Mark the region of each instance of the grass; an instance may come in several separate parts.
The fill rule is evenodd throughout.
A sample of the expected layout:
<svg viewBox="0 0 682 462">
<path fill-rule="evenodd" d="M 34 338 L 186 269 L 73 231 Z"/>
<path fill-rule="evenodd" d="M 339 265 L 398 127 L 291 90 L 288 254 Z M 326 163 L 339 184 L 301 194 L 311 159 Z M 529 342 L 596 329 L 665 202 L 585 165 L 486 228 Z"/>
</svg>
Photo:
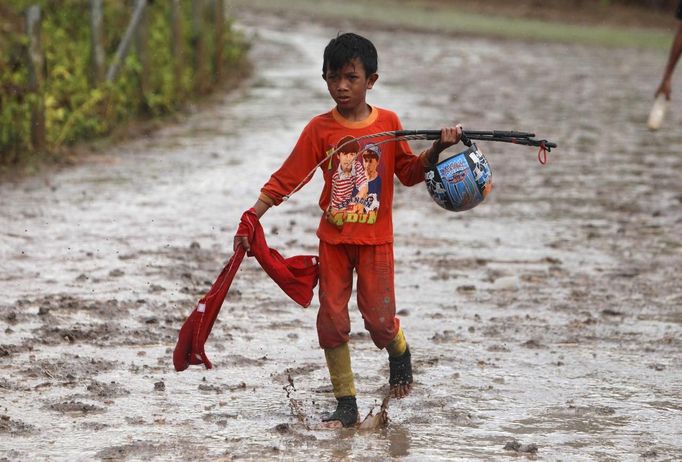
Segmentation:
<svg viewBox="0 0 682 462">
<path fill-rule="evenodd" d="M 385 0 L 376 0 L 369 2 L 358 0 L 347 0 L 342 3 L 337 0 L 289 0 L 285 2 L 270 0 L 232 0 L 234 7 L 265 9 L 280 13 L 325 20 L 340 19 L 365 23 L 370 22 L 384 27 L 434 31 L 449 34 L 491 37 L 506 39 L 569 43 L 611 47 L 631 47 L 667 50 L 670 46 L 672 38 L 671 31 L 657 29 L 624 27 L 601 25 L 580 25 L 521 18 L 513 18 L 475 13 L 445 4 L 435 6 L 426 4 L 422 1 L 414 1 L 397 3 Z"/>
</svg>

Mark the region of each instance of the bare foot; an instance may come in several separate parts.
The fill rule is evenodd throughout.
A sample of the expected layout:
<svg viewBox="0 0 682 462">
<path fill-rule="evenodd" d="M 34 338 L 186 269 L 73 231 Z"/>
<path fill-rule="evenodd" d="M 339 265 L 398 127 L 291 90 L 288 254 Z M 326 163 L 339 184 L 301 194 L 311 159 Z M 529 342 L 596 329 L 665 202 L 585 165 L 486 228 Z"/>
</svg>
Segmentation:
<svg viewBox="0 0 682 462">
<path fill-rule="evenodd" d="M 396 385 L 391 387 L 391 392 L 393 397 L 400 399 L 405 397 L 411 392 L 412 386 L 411 384 L 405 384 L 401 385 Z"/>
<path fill-rule="evenodd" d="M 343 428 L 343 424 L 339 421 L 338 420 L 335 420 L 331 421 L 324 421 L 319 423 L 318 426 L 321 429 L 339 429 Z"/>
<path fill-rule="evenodd" d="M 355 396 L 346 396 L 337 398 L 337 408 L 333 413 L 323 418 L 321 423 L 320 428 L 331 429 L 343 428 L 345 426 L 350 427 L 358 423 L 359 417 L 356 400 Z"/>
</svg>

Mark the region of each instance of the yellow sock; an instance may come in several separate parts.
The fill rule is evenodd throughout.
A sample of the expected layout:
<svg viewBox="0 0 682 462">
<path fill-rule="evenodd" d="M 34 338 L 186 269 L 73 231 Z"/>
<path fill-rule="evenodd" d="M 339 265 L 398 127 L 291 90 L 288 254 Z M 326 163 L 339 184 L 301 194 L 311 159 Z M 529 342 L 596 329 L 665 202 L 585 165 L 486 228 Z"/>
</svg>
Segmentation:
<svg viewBox="0 0 682 462">
<path fill-rule="evenodd" d="M 334 396 L 337 398 L 347 396 L 356 396 L 353 373 L 351 367 L 350 353 L 348 343 L 345 343 L 340 346 L 332 349 L 324 349 L 326 361 L 333 387 Z"/>
<path fill-rule="evenodd" d="M 386 347 L 389 357 L 397 357 L 402 356 L 405 352 L 407 348 L 407 343 L 402 328 L 400 328 L 398 332 L 394 338 Z"/>
</svg>

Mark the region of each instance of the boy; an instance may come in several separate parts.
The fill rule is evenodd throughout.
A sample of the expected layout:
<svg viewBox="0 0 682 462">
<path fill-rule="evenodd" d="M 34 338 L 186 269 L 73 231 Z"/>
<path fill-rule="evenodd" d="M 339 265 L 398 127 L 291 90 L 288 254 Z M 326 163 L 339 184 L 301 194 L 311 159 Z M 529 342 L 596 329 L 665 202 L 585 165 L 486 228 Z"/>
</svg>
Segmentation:
<svg viewBox="0 0 682 462">
<path fill-rule="evenodd" d="M 411 391 L 412 373 L 410 352 L 398 319 L 395 315 L 392 212 L 393 180 L 394 173 L 404 185 L 410 186 L 424 181 L 424 167 L 431 164 L 442 150 L 460 141 L 461 126 L 441 129 L 441 138 L 418 156 L 413 155 L 407 142 L 383 143 L 381 161 L 377 167 L 380 176 L 388 180 L 382 183 L 380 207 L 372 211 L 374 219 L 369 219 L 363 212 L 345 212 L 329 219 L 334 175 L 338 171 L 341 158 L 336 156 L 321 165 L 325 183 L 319 201 L 323 213 L 318 227 L 320 272 L 319 298 L 320 306 L 317 318 L 317 328 L 319 343 L 324 352 L 337 404 L 337 409 L 323 420 L 328 428 L 349 427 L 358 421 L 355 387 L 348 345 L 350 326 L 348 306 L 353 284 L 353 271 L 357 271 L 357 303 L 373 342 L 380 349 L 386 348 L 389 356 L 391 394 L 400 399 Z M 322 76 L 336 105 L 331 111 L 314 117 L 304 129 L 290 155 L 264 186 L 253 208 L 259 218 L 273 205 L 278 205 L 335 146 L 339 146 L 344 138 L 403 129 L 396 113 L 366 104 L 366 93 L 378 80 L 376 48 L 368 39 L 352 33 L 345 33 L 331 40 L 324 50 Z M 234 250 L 241 246 L 248 250 L 250 246 L 247 237 L 237 235 L 234 239 Z"/>
</svg>

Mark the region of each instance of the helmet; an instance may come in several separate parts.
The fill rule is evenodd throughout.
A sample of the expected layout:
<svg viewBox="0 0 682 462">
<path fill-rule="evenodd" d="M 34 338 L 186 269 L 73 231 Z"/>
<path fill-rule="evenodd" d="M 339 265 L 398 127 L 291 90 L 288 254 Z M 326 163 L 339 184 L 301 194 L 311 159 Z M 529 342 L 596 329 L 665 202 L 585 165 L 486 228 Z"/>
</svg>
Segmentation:
<svg viewBox="0 0 682 462">
<path fill-rule="evenodd" d="M 444 151 L 440 155 L 436 165 L 427 168 L 425 173 L 426 185 L 429 193 L 435 202 L 446 210 L 458 212 L 468 210 L 482 202 L 492 189 L 492 177 L 490 167 L 484 156 L 474 143 L 468 149 L 459 153 L 452 155 Z"/>
</svg>

